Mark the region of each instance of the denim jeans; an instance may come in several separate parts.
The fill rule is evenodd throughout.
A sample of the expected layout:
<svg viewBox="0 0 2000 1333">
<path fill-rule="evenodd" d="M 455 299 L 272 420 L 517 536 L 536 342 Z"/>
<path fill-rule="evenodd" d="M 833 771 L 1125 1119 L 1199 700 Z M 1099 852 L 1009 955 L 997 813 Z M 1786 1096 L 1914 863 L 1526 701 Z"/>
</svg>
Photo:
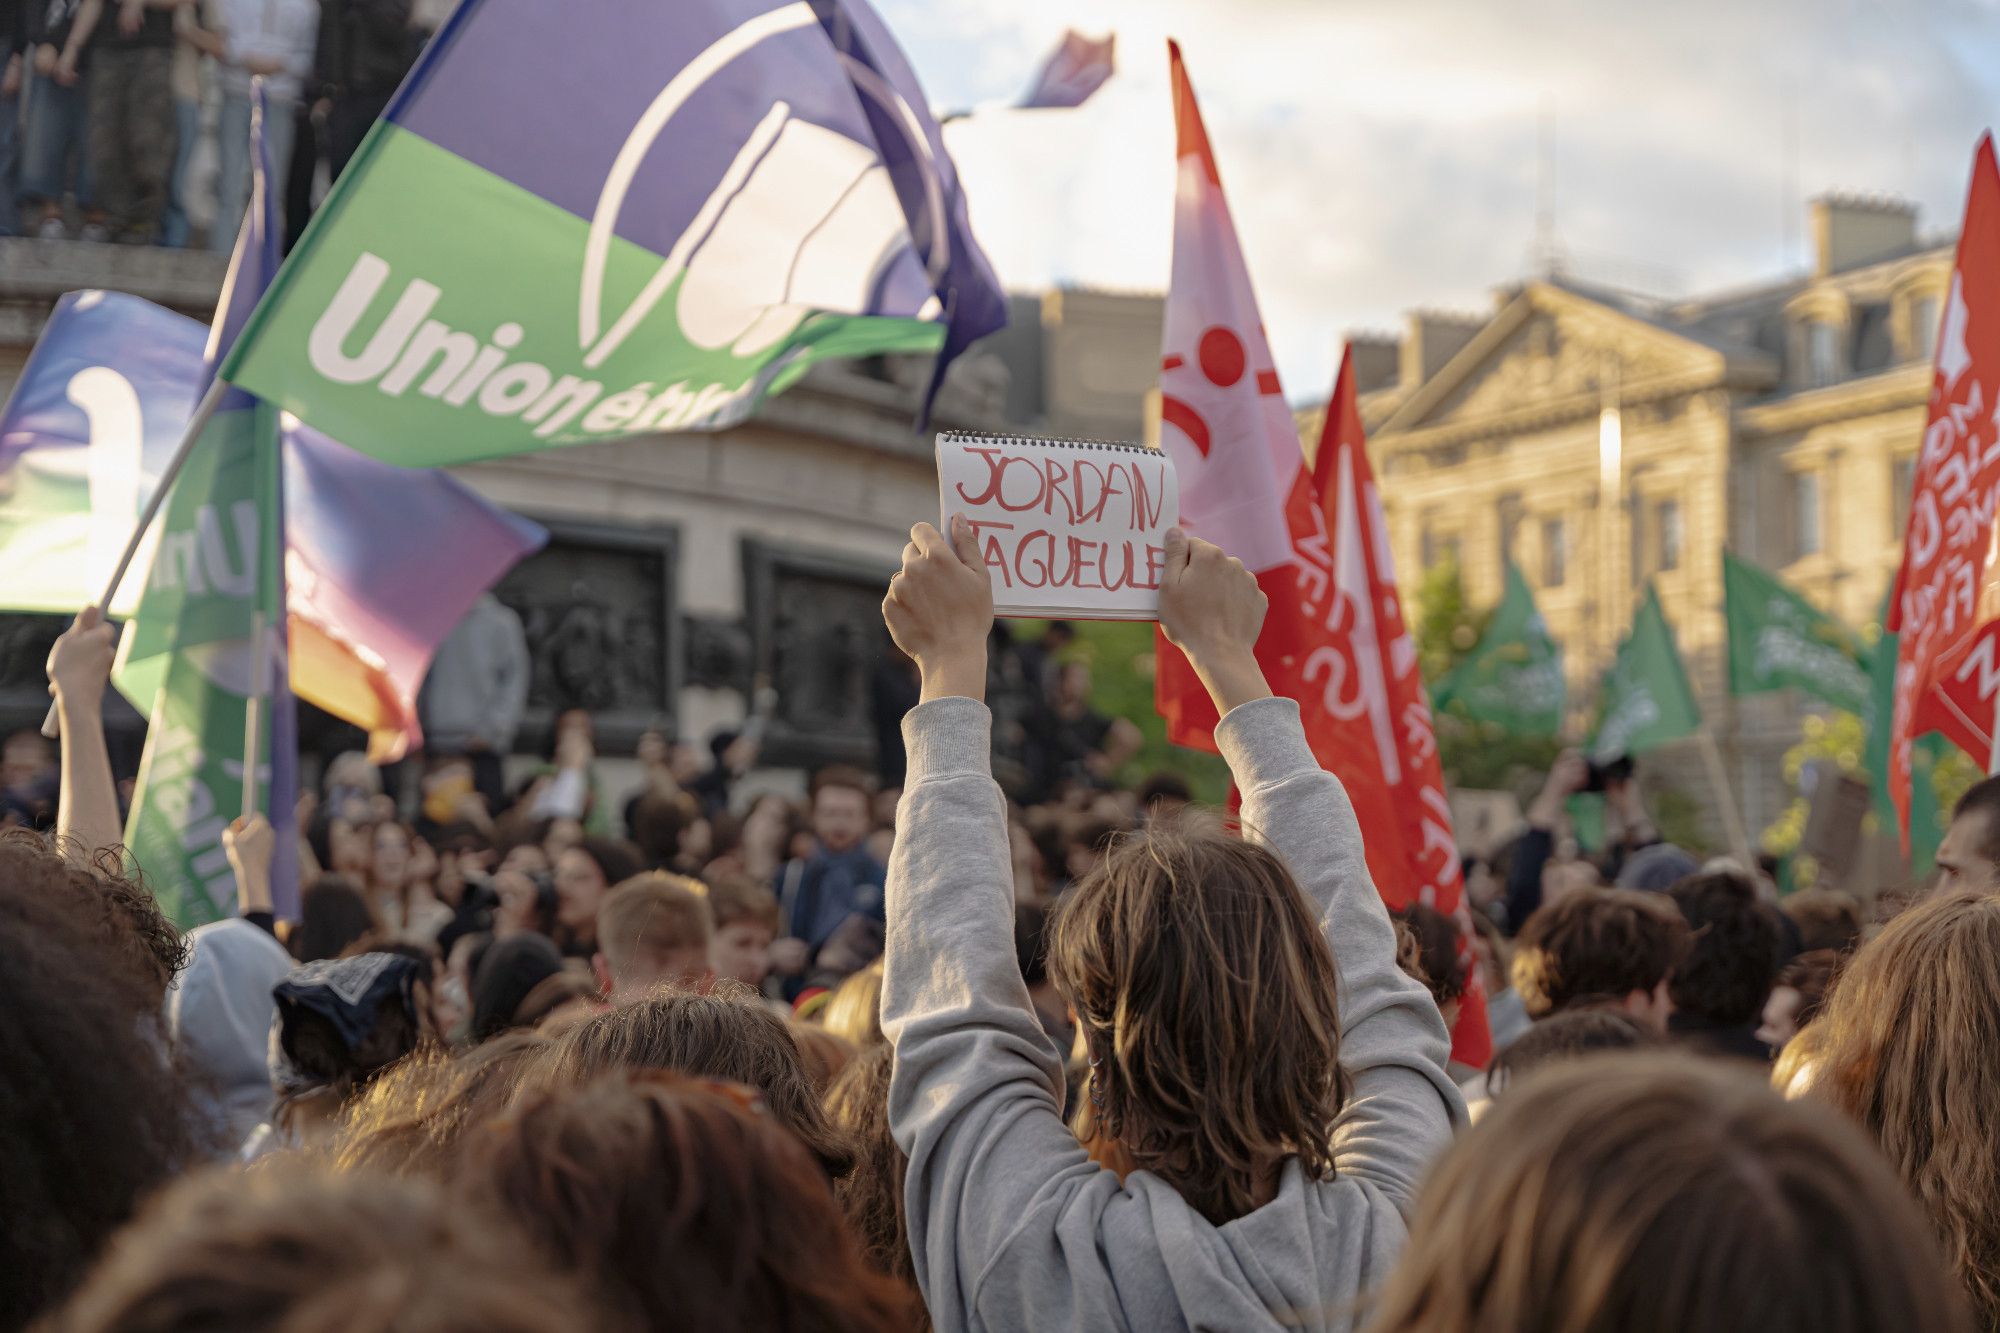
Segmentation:
<svg viewBox="0 0 2000 1333">
<path fill-rule="evenodd" d="M 219 167 L 216 220 L 209 239 L 210 250 L 220 254 L 232 252 L 251 193 L 250 127 L 251 105 L 248 95 L 224 93 L 218 126 Z M 274 207 L 282 214 L 298 108 L 295 102 L 272 98 L 267 100 L 264 130 L 271 172 L 266 188 L 273 192 Z"/>
<path fill-rule="evenodd" d="M 73 189 L 79 208 L 88 208 L 95 202 L 89 146 L 88 75 L 67 88 L 48 78 L 32 77 L 27 93 L 27 112 L 18 198 L 25 207 L 53 202 L 59 205 L 68 189 Z"/>
<path fill-rule="evenodd" d="M 192 183 L 190 179 L 192 159 L 199 139 L 201 108 L 199 100 L 178 98 L 174 102 L 174 115 L 177 133 L 177 145 L 170 177 L 168 205 L 162 224 L 161 245 L 172 248 L 185 248 L 190 240 L 191 224 L 186 207 Z"/>
<path fill-rule="evenodd" d="M 91 157 L 97 201 L 116 240 L 156 245 L 167 207 L 169 182 L 176 149 L 173 121 L 172 49 L 159 47 L 101 48 L 94 50 L 89 103 Z"/>
<path fill-rule="evenodd" d="M 16 205 L 20 148 L 20 121 L 23 99 L 18 94 L 0 100 L 0 236 L 18 235 L 20 229 Z"/>
</svg>

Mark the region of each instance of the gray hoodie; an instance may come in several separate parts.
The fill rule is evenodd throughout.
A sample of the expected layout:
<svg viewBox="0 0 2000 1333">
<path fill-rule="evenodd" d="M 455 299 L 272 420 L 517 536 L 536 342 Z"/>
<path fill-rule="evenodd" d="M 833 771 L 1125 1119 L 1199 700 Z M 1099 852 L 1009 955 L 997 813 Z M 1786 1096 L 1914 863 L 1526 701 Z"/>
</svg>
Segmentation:
<svg viewBox="0 0 2000 1333">
<path fill-rule="evenodd" d="M 270 1111 L 273 1097 L 265 1052 L 275 1011 L 273 987 L 290 973 L 295 962 L 267 931 L 240 917 L 200 926 L 189 933 L 190 959 L 169 993 L 166 1012 L 176 1054 L 189 1076 L 197 1113 L 225 1156 L 232 1154 Z"/>
<path fill-rule="evenodd" d="M 1091 1162 L 1061 1119 L 1062 1069 L 1037 1020 L 1012 951 L 1013 892 L 1004 796 L 988 774 L 990 713 L 971 699 L 940 699 L 913 709 L 904 722 L 910 765 L 888 880 L 884 1027 L 896 1051 L 889 1112 L 893 1134 L 910 1159 L 905 1197 L 915 1271 L 938 1333 L 962 1330 L 1339 1330 L 1352 1328 L 1362 1299 L 1385 1279 L 1405 1243 L 1405 1218 L 1420 1178 L 1464 1111 L 1447 1071 L 1448 1035 L 1426 989 L 1397 970 L 1393 930 L 1371 882 L 1353 809 L 1337 779 L 1319 768 L 1305 742 L 1295 703 L 1272 698 L 1234 709 L 1215 735 L 1243 794 L 1243 822 L 1284 858 L 1322 917 L 1339 964 L 1343 1062 L 1354 1091 L 1331 1129 L 1337 1172 L 1327 1181 L 1308 1181 L 1295 1159 L 1286 1164 L 1272 1202 L 1218 1228 L 1161 1179 L 1141 1170 L 1121 1179 Z"/>
</svg>

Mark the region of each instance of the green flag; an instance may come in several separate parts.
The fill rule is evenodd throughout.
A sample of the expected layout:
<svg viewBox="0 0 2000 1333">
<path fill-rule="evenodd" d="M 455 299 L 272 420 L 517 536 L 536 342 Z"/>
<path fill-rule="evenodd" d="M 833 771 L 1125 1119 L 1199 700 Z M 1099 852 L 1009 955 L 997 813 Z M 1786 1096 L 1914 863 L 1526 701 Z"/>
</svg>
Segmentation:
<svg viewBox="0 0 2000 1333">
<path fill-rule="evenodd" d="M 1730 692 L 1741 697 L 1793 686 L 1835 707 L 1867 719 L 1871 708 L 1870 680 L 1861 643 L 1845 624 L 1821 611 L 1770 574 L 1725 552 L 1724 569 Z"/>
<path fill-rule="evenodd" d="M 1565 699 L 1565 682 L 1560 650 L 1551 639 L 1524 577 L 1510 560 L 1506 566 L 1504 594 L 1477 646 L 1444 677 L 1432 692 L 1432 707 L 1501 727 L 1509 733 L 1525 736 L 1555 736 L 1560 731 Z"/>
<path fill-rule="evenodd" d="M 1700 714 L 1655 590 L 1650 584 L 1633 625 L 1604 681 L 1601 720 L 1588 752 L 1595 762 L 1605 763 L 1624 755 L 1641 754 L 1694 733 L 1701 724 Z"/>
<path fill-rule="evenodd" d="M 1872 789 L 1874 808 L 1883 828 L 1893 830 L 1898 826 L 1889 787 L 1890 731 L 1899 636 L 1884 630 L 1870 654 L 1871 711 L 1863 716 L 1868 722 L 1864 763 Z M 1948 812 L 1940 808 L 1931 773 L 1950 744 L 1940 734 L 1932 733 L 1919 737 L 1913 745 L 1910 816 L 1910 853 L 1912 873 L 1919 876 L 1929 873 L 1948 821 Z"/>
<path fill-rule="evenodd" d="M 260 611 L 268 643 L 279 623 L 278 425 L 275 409 L 260 403 L 216 413 L 175 482 L 160 517 L 160 537 L 137 611 L 122 635 L 113 680 L 150 723 L 125 835 L 130 854 L 171 919 L 184 928 L 235 915 L 235 886 L 222 844 L 222 830 L 243 810 L 247 706 L 253 675 L 253 627 Z M 261 732 L 260 779 L 268 765 L 272 730 L 267 721 Z"/>
</svg>

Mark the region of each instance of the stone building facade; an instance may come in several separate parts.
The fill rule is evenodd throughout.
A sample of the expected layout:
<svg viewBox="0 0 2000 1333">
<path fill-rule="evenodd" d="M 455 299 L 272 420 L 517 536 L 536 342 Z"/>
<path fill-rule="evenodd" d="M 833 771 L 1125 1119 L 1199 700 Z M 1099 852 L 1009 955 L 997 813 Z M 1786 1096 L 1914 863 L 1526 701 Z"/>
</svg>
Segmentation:
<svg viewBox="0 0 2000 1333">
<path fill-rule="evenodd" d="M 1472 605 L 1498 602 L 1506 558 L 1519 564 L 1567 661 L 1578 731 L 1586 725 L 1599 681 L 1649 579 L 1654 581 L 1753 835 L 1791 799 L 1780 762 L 1810 702 L 1788 694 L 1733 701 L 1727 694 L 1722 564 L 1724 548 L 1775 573 L 1854 626 L 1874 624 L 1897 562 L 1926 408 L 1932 348 L 1953 259 L 1949 241 L 1920 241 L 1914 209 L 1892 200 L 1828 196 L 1812 204 L 1812 271 L 1749 290 L 1675 302 L 1651 301 L 1557 275 L 1500 290 L 1488 314 L 1413 313 L 1402 336 L 1353 342 L 1375 467 L 1406 596 L 1428 568 L 1455 551 Z M 1710 782 L 1691 744 L 1667 749 L 1653 765 L 1714 810 Z M 1317 413 L 1301 422 L 1316 441 Z"/>
<path fill-rule="evenodd" d="M 885 358 L 820 366 L 744 424 L 722 432 L 647 436 L 466 465 L 454 471 L 483 495 L 550 528 L 550 547 L 520 565 L 496 590 L 524 619 L 534 671 L 522 750 L 543 746 L 557 711 L 576 706 L 591 710 L 606 754 L 627 753 L 649 726 L 699 740 L 741 719 L 759 687 L 768 682 L 778 697 L 764 756 L 776 768 L 873 760 L 868 685 L 885 648 L 878 603 L 913 523 L 938 516 L 932 442 L 912 429 L 930 358 Z M 1014 297 L 1012 327 L 957 362 L 936 407 L 937 427 L 1139 437 L 1144 430 L 1160 342 L 1160 298 L 1088 291 Z M 202 254 L 20 239 L 0 241 L 0 395 L 11 387 L 55 301 L 64 291 L 97 287 L 124 289 L 206 320 L 219 292 L 223 263 Z M 37 724 L 47 705 L 42 663 L 61 622 L 51 617 L 0 615 L 0 733 Z M 113 721 L 129 744 L 137 738 L 138 719 L 127 711 Z"/>
</svg>

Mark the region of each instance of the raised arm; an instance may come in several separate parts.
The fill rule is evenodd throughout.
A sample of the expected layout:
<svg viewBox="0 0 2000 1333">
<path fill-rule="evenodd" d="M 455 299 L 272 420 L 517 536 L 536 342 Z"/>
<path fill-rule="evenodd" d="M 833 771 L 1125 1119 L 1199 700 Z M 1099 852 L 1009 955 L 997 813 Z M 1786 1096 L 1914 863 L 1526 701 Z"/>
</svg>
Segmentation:
<svg viewBox="0 0 2000 1333">
<path fill-rule="evenodd" d="M 1101 1175 L 1061 1121 L 1062 1068 L 1033 1011 L 1013 950 L 1014 892 L 1005 799 L 990 775 L 990 715 L 984 705 L 987 633 L 993 617 L 989 579 L 967 532 L 958 551 L 929 525 L 919 525 L 883 608 L 896 643 L 918 663 L 923 701 L 903 721 L 910 763 L 888 875 L 883 1026 L 895 1050 L 889 1122 L 909 1161 L 905 1192 L 915 1272 L 939 1333 L 975 1325 L 978 1280 L 1032 1212 L 1054 1208 L 1075 1189 Z"/>
<path fill-rule="evenodd" d="M 68 849 L 87 858 L 103 848 L 118 846 L 123 838 L 102 717 L 103 698 L 113 659 L 112 631 L 95 608 L 86 608 L 54 645 L 46 667 L 60 725 L 61 774 L 56 829 Z"/>
<path fill-rule="evenodd" d="M 1449 1140 L 1452 1122 L 1463 1114 L 1462 1101 L 1446 1070 L 1450 1041 L 1427 989 L 1397 968 L 1394 931 L 1368 870 L 1362 832 L 1340 779 L 1323 769 L 1307 742 L 1295 701 L 1273 697 L 1253 651 L 1266 603 L 1252 576 L 1217 548 L 1198 540 L 1184 555 L 1179 543 L 1169 546 L 1162 580 L 1162 629 L 1187 656 L 1223 714 L 1215 737 L 1242 794 L 1245 831 L 1280 855 L 1320 914 L 1340 978 L 1341 1062 L 1353 1080 L 1353 1091 L 1332 1132 L 1339 1173 L 1369 1181 L 1407 1212 L 1425 1168 Z"/>
</svg>

